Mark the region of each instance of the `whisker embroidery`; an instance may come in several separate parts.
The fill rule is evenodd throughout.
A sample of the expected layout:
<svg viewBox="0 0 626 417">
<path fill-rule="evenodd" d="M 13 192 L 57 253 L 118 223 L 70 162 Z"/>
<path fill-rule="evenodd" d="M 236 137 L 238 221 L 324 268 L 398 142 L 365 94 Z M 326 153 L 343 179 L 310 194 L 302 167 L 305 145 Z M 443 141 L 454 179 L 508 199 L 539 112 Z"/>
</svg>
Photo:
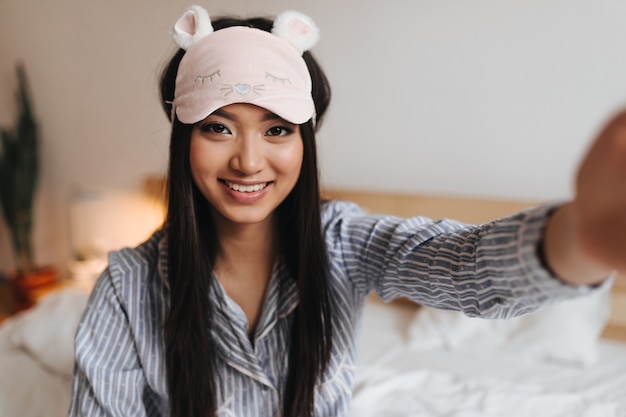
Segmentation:
<svg viewBox="0 0 626 417">
<path fill-rule="evenodd" d="M 225 97 L 233 92 L 233 87 L 230 85 L 225 85 L 219 90 L 225 92 L 224 95 Z"/>
<path fill-rule="evenodd" d="M 257 95 L 261 95 L 262 92 L 265 92 L 265 85 L 261 84 L 260 85 L 256 85 L 252 87 L 252 89 Z"/>
</svg>

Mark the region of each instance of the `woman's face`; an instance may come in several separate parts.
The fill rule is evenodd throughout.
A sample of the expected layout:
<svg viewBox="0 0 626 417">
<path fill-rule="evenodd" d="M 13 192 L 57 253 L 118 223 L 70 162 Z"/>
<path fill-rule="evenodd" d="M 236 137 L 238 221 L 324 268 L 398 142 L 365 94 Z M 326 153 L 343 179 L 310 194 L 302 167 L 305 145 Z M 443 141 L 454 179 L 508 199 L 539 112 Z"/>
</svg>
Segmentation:
<svg viewBox="0 0 626 417">
<path fill-rule="evenodd" d="M 248 224 L 268 221 L 275 210 L 291 191 L 298 180 L 303 160 L 303 143 L 299 127 L 284 120 L 268 110 L 249 104 L 240 103 L 224 106 L 195 125 L 192 132 L 190 148 L 190 164 L 193 178 L 199 189 L 214 209 L 214 221 L 218 224 Z"/>
</svg>

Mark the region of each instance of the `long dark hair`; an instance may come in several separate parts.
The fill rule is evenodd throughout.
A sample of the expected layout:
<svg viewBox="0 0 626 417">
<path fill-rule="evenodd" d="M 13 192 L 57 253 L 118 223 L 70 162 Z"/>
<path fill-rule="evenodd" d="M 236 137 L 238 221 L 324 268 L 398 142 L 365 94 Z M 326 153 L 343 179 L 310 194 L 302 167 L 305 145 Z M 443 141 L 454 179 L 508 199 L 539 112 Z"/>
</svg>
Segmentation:
<svg viewBox="0 0 626 417">
<path fill-rule="evenodd" d="M 210 290 L 214 262 L 219 245 L 208 202 L 199 191 L 192 180 L 189 158 L 190 140 L 193 126 L 182 124 L 173 116 L 170 146 L 170 156 L 167 186 L 168 205 L 166 223 L 168 234 L 168 263 L 170 295 L 170 308 L 164 330 L 168 389 L 171 417 L 214 417 L 216 410 L 214 347 L 209 330 L 212 324 Z M 295 187 L 278 208 L 280 249 L 290 274 L 296 282 L 299 294 L 299 303 L 292 322 L 287 381 L 284 394 L 283 409 L 285 415 L 295 417 L 310 417 L 314 411 L 314 396 L 316 383 L 328 366 L 332 345 L 332 300 L 329 292 L 326 250 L 321 228 L 319 183 L 315 137 L 315 131 L 320 125 L 330 101 L 330 87 L 324 72 L 309 52 L 304 52 L 303 57 L 311 74 L 316 115 L 315 125 L 310 121 L 300 126 L 304 150 L 301 172 Z M 165 112 L 170 117 L 177 70 L 184 51 L 178 50 L 163 71 L 161 79 L 161 97 Z M 213 21 L 214 30 L 232 26 L 248 26 L 270 31 L 273 21 L 263 18 L 244 19 L 223 18 Z M 282 356 L 288 352 L 275 352 Z"/>
</svg>

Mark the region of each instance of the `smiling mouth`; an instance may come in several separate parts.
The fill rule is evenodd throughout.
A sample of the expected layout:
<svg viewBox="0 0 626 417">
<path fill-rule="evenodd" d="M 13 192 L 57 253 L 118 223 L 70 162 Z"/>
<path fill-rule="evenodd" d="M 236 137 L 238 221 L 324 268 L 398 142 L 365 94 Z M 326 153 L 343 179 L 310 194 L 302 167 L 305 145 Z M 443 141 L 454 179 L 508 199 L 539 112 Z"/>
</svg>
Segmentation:
<svg viewBox="0 0 626 417">
<path fill-rule="evenodd" d="M 258 192 L 262 190 L 267 187 L 270 183 L 268 182 L 251 185 L 247 185 L 241 184 L 236 183 L 225 180 L 221 181 L 229 188 L 235 191 L 246 193 Z"/>
</svg>

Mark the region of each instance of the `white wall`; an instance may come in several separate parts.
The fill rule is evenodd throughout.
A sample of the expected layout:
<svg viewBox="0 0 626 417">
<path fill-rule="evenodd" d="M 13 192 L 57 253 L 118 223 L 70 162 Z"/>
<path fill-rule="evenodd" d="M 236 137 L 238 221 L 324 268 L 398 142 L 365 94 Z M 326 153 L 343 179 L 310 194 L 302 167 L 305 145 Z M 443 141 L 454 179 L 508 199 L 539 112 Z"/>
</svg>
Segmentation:
<svg viewBox="0 0 626 417">
<path fill-rule="evenodd" d="M 213 13 L 271 14 L 291 7 L 311 15 L 321 28 L 322 38 L 315 50 L 334 87 L 334 100 L 319 139 L 323 182 L 336 186 L 525 199 L 547 199 L 569 197 L 575 166 L 597 128 L 626 98 L 626 56 L 622 42 L 626 39 L 626 2 L 619 0 L 444 0 L 340 1 L 325 0 L 197 1 Z M 144 175 L 162 172 L 166 165 L 168 125 L 159 105 L 156 86 L 159 68 L 174 49 L 168 29 L 191 2 L 167 0 L 0 0 L 0 124 L 7 125 L 13 118 L 14 62 L 25 61 L 43 134 L 42 169 L 36 212 L 37 259 L 62 265 L 69 256 L 68 229 L 68 201 L 75 188 L 138 188 Z M 5 224 L 0 224 L 0 271 L 12 265 Z"/>
</svg>

